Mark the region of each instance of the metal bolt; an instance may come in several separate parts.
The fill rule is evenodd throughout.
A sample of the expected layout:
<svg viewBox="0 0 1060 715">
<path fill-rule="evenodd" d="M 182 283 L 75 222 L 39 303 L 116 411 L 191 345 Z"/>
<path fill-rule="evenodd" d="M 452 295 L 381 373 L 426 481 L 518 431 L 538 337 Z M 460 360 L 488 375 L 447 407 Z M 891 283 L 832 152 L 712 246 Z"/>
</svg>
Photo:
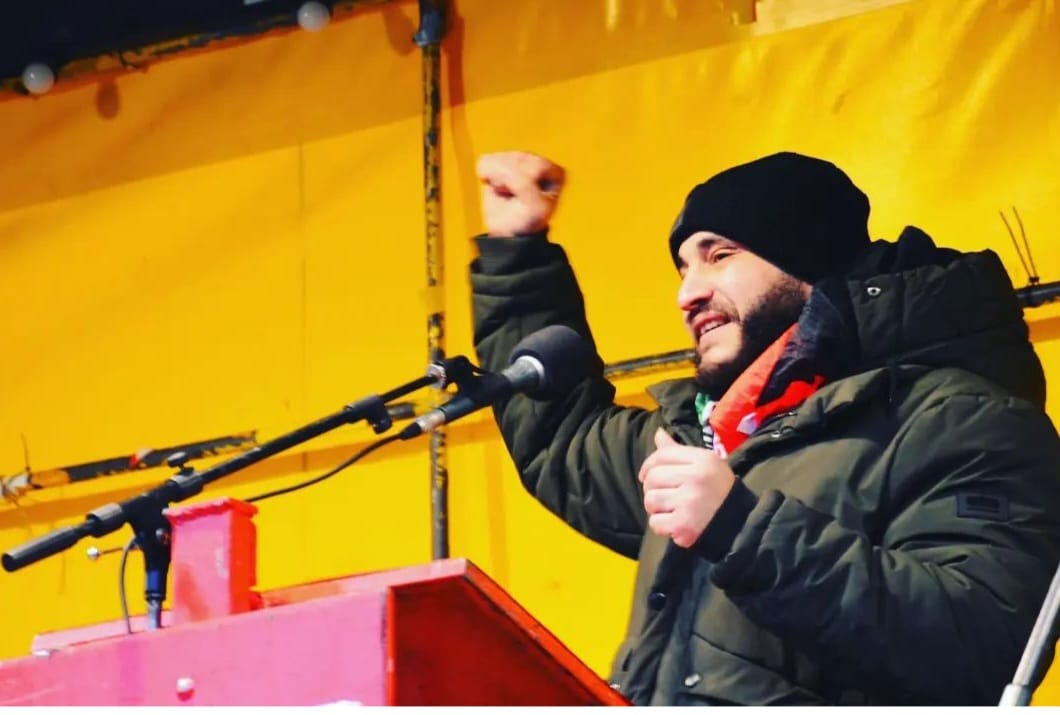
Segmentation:
<svg viewBox="0 0 1060 715">
<path fill-rule="evenodd" d="M 165 545 L 169 543 L 170 537 L 169 531 L 162 528 L 158 528 L 155 533 L 155 537 L 160 544 Z"/>
<path fill-rule="evenodd" d="M 781 438 L 783 434 L 781 430 L 776 430 L 770 433 L 770 437 L 773 439 L 777 439 Z"/>
<path fill-rule="evenodd" d="M 100 550 L 98 547 L 93 546 L 87 548 L 85 553 L 87 558 L 92 561 L 96 561 L 103 556 L 121 551 L 121 547 L 118 547 Z"/>
<path fill-rule="evenodd" d="M 177 679 L 176 684 L 176 693 L 179 695 L 189 695 L 194 691 L 195 685 L 194 681 L 191 677 L 183 676 Z"/>
<path fill-rule="evenodd" d="M 693 687 L 701 681 L 701 676 L 697 673 L 693 673 L 684 678 L 684 685 L 689 688 Z"/>
</svg>

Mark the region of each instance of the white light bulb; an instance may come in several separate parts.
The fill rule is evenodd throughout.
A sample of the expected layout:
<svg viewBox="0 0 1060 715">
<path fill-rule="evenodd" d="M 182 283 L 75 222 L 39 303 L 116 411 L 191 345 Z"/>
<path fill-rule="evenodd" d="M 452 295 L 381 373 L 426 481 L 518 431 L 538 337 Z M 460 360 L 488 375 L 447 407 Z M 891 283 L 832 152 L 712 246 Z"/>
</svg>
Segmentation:
<svg viewBox="0 0 1060 715">
<path fill-rule="evenodd" d="M 317 0 L 310 0 L 301 5 L 297 13 L 298 24 L 306 31 L 315 32 L 324 28 L 328 23 L 330 19 L 330 12 L 327 6 Z"/>
<path fill-rule="evenodd" d="M 51 68 L 43 63 L 36 62 L 28 65 L 24 70 L 22 74 L 22 83 L 29 92 L 39 95 L 48 92 L 53 86 L 55 81 L 55 77 Z"/>
</svg>

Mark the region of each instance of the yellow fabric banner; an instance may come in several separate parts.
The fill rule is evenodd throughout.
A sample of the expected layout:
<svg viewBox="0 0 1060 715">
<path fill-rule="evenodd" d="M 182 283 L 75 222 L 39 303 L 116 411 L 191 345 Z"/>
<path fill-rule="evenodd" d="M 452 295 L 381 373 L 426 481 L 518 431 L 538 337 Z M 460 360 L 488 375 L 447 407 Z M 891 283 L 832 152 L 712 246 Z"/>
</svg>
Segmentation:
<svg viewBox="0 0 1060 715">
<path fill-rule="evenodd" d="M 750 4 L 670 0 L 460 1 L 444 49 L 443 209 L 447 281 L 442 290 L 425 294 L 419 50 L 410 42 L 417 18 L 414 3 L 368 9 L 317 34 L 295 33 L 160 63 L 104 83 L 0 102 L 0 336 L 0 475 L 22 471 L 24 434 L 33 467 L 48 468 L 252 429 L 267 440 L 356 399 L 410 380 L 426 368 L 426 306 L 447 308 L 449 353 L 472 353 L 466 267 L 479 226 L 474 162 L 481 152 L 518 147 L 546 154 L 569 168 L 570 183 L 552 233 L 573 257 L 601 353 L 608 362 L 687 347 L 674 302 L 677 285 L 664 238 L 685 194 L 694 183 L 731 164 L 783 148 L 816 154 L 838 162 L 872 198 L 872 234 L 890 238 L 912 223 L 954 248 L 997 250 L 1019 286 L 1027 281 L 998 212 L 1019 209 L 1042 280 L 1060 280 L 1060 18 L 1055 0 L 914 0 L 862 13 L 865 2 L 803 3 L 840 18 L 822 22 L 781 2 L 759 3 L 757 24 Z M 452 551 L 478 563 L 599 672 L 606 673 L 628 612 L 632 565 L 575 535 L 524 494 L 491 423 L 481 414 L 450 433 Z M 429 557 L 428 461 L 424 442 L 381 452 L 351 473 L 308 491 L 266 503 L 258 517 L 261 588 L 423 561 Z M 118 617 L 110 562 L 89 563 L 78 550 L 0 578 L 0 658 L 25 653 L 32 633 Z M 43 490 L 0 506 L 0 549 L 78 520 L 91 508 L 161 481 L 163 469 Z M 215 486 L 211 493 L 246 497 L 334 465 L 371 435 L 354 427 Z M 1027 314 L 1050 381 L 1049 414 L 1060 418 L 1060 310 L 1045 306 Z M 641 377 L 620 382 L 622 399 L 646 404 Z M 1041 702 L 1060 703 L 1060 685 L 1051 681 L 1038 693 Z M 141 577 L 131 568 L 129 593 L 139 593 Z M 98 546 L 122 544 L 124 533 Z"/>
</svg>

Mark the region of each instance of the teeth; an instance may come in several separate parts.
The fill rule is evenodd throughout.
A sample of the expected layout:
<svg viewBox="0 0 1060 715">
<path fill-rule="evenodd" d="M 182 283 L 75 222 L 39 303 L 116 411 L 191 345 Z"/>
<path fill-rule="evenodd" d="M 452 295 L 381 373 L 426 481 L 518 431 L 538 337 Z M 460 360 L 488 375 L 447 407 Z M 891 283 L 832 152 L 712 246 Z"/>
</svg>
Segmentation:
<svg viewBox="0 0 1060 715">
<path fill-rule="evenodd" d="M 702 326 L 699 332 L 699 337 L 701 337 L 705 334 L 720 326 L 724 325 L 726 321 L 713 321 Z"/>
</svg>

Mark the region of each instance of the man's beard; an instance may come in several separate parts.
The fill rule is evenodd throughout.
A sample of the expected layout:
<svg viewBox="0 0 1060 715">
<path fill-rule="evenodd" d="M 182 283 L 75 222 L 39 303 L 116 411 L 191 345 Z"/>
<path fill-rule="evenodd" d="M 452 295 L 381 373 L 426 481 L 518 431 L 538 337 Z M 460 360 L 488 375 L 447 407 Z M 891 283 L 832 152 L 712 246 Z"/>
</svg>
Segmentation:
<svg viewBox="0 0 1060 715">
<path fill-rule="evenodd" d="M 786 278 L 776 284 L 750 309 L 739 323 L 742 339 L 739 351 L 733 360 L 719 365 L 703 366 L 702 356 L 697 348 L 694 360 L 696 367 L 696 380 L 701 389 L 713 400 L 720 399 L 742 373 L 797 320 L 806 302 L 800 282 L 792 278 Z"/>
</svg>

